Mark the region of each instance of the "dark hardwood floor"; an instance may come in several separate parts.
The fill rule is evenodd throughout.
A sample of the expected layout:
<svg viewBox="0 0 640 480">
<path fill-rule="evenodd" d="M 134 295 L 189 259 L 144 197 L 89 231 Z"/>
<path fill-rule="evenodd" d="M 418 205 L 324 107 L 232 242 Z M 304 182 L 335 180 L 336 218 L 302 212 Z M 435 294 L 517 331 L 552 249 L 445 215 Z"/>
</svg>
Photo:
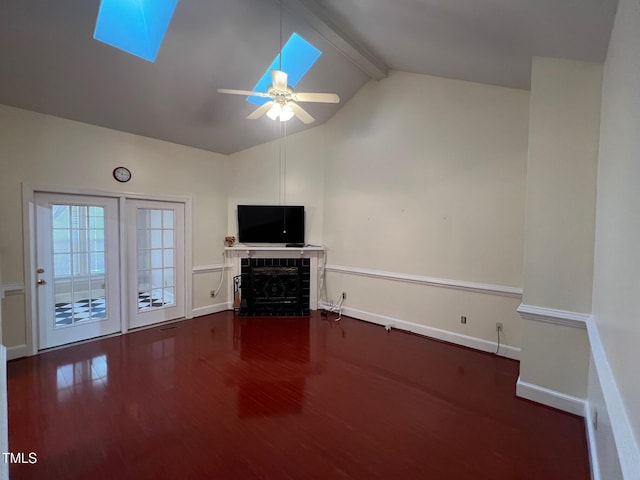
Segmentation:
<svg viewBox="0 0 640 480">
<path fill-rule="evenodd" d="M 370 324 L 346 318 L 337 323 L 315 314 L 308 318 L 235 318 L 228 312 L 93 342 L 10 362 L 7 369 L 11 452 L 36 452 L 36 464 L 11 464 L 11 479 L 279 479 L 499 479 L 577 480 L 590 478 L 583 419 L 516 398 L 517 362 Z"/>
</svg>

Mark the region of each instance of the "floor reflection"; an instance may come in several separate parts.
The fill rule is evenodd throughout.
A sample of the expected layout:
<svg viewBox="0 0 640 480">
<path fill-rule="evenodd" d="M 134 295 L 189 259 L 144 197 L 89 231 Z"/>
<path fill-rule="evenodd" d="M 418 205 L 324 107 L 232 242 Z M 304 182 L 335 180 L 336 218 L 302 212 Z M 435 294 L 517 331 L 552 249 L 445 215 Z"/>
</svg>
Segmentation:
<svg viewBox="0 0 640 480">
<path fill-rule="evenodd" d="M 97 392 L 101 392 L 108 386 L 108 359 L 106 354 L 102 354 L 88 359 L 67 363 L 57 366 L 56 371 L 56 379 L 57 399 L 59 403 L 70 398 L 73 393 L 79 390 L 86 394 L 88 389 Z"/>
<path fill-rule="evenodd" d="M 234 321 L 234 347 L 239 353 L 239 360 L 231 365 L 230 378 L 238 387 L 237 405 L 239 418 L 271 416 L 302 413 L 304 405 L 306 377 L 313 373 L 312 360 L 311 322 L 309 318 L 294 317 L 290 318 L 258 318 L 236 317 Z"/>
<path fill-rule="evenodd" d="M 515 398 L 513 392 L 519 371 L 518 362 L 413 335 L 345 317 L 339 322 L 318 312 L 307 318 L 234 318 L 233 311 L 213 315 L 82 344 L 8 362 L 8 417 L 10 445 L 13 452 L 38 452 L 37 464 L 11 464 L 11 479 L 38 479 L 93 480 L 186 479 L 401 478 L 406 480 L 431 478 L 500 479 L 589 479 L 589 468 L 583 419 Z M 471 445 L 472 458 L 458 453 L 461 443 Z"/>
</svg>

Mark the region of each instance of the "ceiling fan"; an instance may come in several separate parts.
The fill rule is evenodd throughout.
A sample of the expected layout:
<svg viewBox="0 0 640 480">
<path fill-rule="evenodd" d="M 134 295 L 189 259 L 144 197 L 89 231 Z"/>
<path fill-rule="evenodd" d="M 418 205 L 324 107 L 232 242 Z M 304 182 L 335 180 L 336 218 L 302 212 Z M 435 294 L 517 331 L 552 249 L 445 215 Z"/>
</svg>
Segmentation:
<svg viewBox="0 0 640 480">
<path fill-rule="evenodd" d="M 218 89 L 219 93 L 262 97 L 271 99 L 247 116 L 248 119 L 256 119 L 265 114 L 273 120 L 280 119 L 281 122 L 288 121 L 294 116 L 304 123 L 309 124 L 313 122 L 314 118 L 296 102 L 333 103 L 339 103 L 340 100 L 338 95 L 333 93 L 308 93 L 296 92 L 288 85 L 287 81 L 288 77 L 286 72 L 279 70 L 271 70 L 272 84 L 267 90 L 267 92 L 259 92 L 242 90 L 226 89 Z"/>
</svg>

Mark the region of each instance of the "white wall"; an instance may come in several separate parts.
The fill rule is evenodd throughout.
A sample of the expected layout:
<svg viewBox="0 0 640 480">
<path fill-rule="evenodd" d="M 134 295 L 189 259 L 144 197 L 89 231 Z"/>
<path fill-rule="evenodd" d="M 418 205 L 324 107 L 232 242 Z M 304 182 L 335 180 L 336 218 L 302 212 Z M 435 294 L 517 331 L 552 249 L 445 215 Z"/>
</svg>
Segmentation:
<svg viewBox="0 0 640 480">
<path fill-rule="evenodd" d="M 78 187 L 113 192 L 183 196 L 191 197 L 193 202 L 193 261 L 195 266 L 220 263 L 227 223 L 226 210 L 226 181 L 228 165 L 226 156 L 156 140 L 0 105 L 0 217 L 2 224 L 0 231 L 0 249 L 4 284 L 24 284 L 21 186 L 23 182 L 32 185 L 59 187 Z M 24 296 L 12 295 L 5 298 L 4 341 L 9 346 L 26 344 Z M 210 274 L 209 281 L 194 280 L 194 306 L 210 304 L 209 290 L 216 286 L 217 274 Z M 112 169 L 119 165 L 125 165 L 133 171 L 133 177 L 129 183 L 119 184 L 112 179 Z"/>
<path fill-rule="evenodd" d="M 591 312 L 591 289 L 592 283 L 596 185 L 602 73 L 602 65 L 538 57 L 533 58 L 529 131 L 524 254 L 523 303 L 568 311 L 587 313 Z"/>
<path fill-rule="evenodd" d="M 533 58 L 527 172 L 523 283 L 524 289 L 523 304 L 571 313 L 589 313 L 591 309 L 591 284 L 592 280 L 596 184 L 602 72 L 602 65 L 547 58 Z M 586 398 L 589 355 L 589 344 L 585 325 L 581 328 L 526 320 L 521 359 L 520 380 L 525 383 L 582 399 Z"/>
<path fill-rule="evenodd" d="M 237 204 L 272 204 L 305 205 L 305 235 L 307 243 L 322 244 L 323 240 L 324 165 L 326 148 L 325 144 L 324 127 L 320 126 L 288 137 L 282 144 L 279 140 L 260 145 L 231 155 L 228 160 L 231 166 L 231 173 L 228 179 L 228 233 L 237 237 Z M 257 121 L 273 122 L 265 117 Z"/>
<path fill-rule="evenodd" d="M 626 446 L 617 445 L 624 462 L 634 461 L 634 477 L 626 469 L 627 478 L 640 478 L 640 382 L 638 373 L 640 336 L 640 250 L 638 246 L 640 235 L 640 53 L 640 4 L 634 0 L 620 0 L 604 71 L 598 187 L 593 295 L 593 318 L 604 349 L 604 358 L 596 358 L 596 366 L 601 372 L 602 363 L 607 362 L 613 375 L 612 382 L 618 388 L 623 411 L 608 411 L 613 423 L 614 416 L 620 420 L 613 425 L 619 430 L 630 427 L 631 435 Z M 613 388 L 605 388 L 604 398 L 610 400 L 617 395 Z M 608 478 L 607 472 L 603 472 L 603 478 Z"/>
<path fill-rule="evenodd" d="M 378 82 L 370 81 L 325 125 L 327 151 L 325 173 L 324 241 L 328 248 L 328 264 L 418 276 L 512 287 L 521 287 L 523 229 L 529 92 L 435 77 L 391 71 L 389 77 Z M 520 299 L 388 280 L 336 272 L 327 275 L 328 295 L 336 299 L 341 291 L 347 291 L 347 306 L 353 309 L 382 315 L 492 342 L 496 341 L 495 321 L 504 321 L 507 343 L 516 347 L 520 346 L 521 323 L 515 311 Z M 461 326 L 460 315 L 467 315 L 468 323 Z"/>
</svg>

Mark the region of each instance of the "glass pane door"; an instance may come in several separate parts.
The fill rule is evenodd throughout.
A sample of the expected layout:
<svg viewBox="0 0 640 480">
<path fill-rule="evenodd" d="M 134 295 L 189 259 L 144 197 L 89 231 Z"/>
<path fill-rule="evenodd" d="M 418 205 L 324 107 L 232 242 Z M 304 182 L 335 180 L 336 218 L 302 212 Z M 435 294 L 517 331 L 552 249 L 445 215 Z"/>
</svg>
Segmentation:
<svg viewBox="0 0 640 480">
<path fill-rule="evenodd" d="M 131 316 L 130 323 L 131 327 L 143 326 L 177 318 L 184 317 L 184 205 L 178 203 L 128 200 L 127 207 L 130 226 L 136 226 L 129 231 L 130 278 L 130 308 Z"/>
<path fill-rule="evenodd" d="M 39 349 L 47 348 L 121 331 L 120 313 L 119 228 L 117 199 L 86 196 L 36 193 L 36 209 L 37 246 L 36 250 L 38 315 L 40 325 L 39 332 Z"/>
</svg>

